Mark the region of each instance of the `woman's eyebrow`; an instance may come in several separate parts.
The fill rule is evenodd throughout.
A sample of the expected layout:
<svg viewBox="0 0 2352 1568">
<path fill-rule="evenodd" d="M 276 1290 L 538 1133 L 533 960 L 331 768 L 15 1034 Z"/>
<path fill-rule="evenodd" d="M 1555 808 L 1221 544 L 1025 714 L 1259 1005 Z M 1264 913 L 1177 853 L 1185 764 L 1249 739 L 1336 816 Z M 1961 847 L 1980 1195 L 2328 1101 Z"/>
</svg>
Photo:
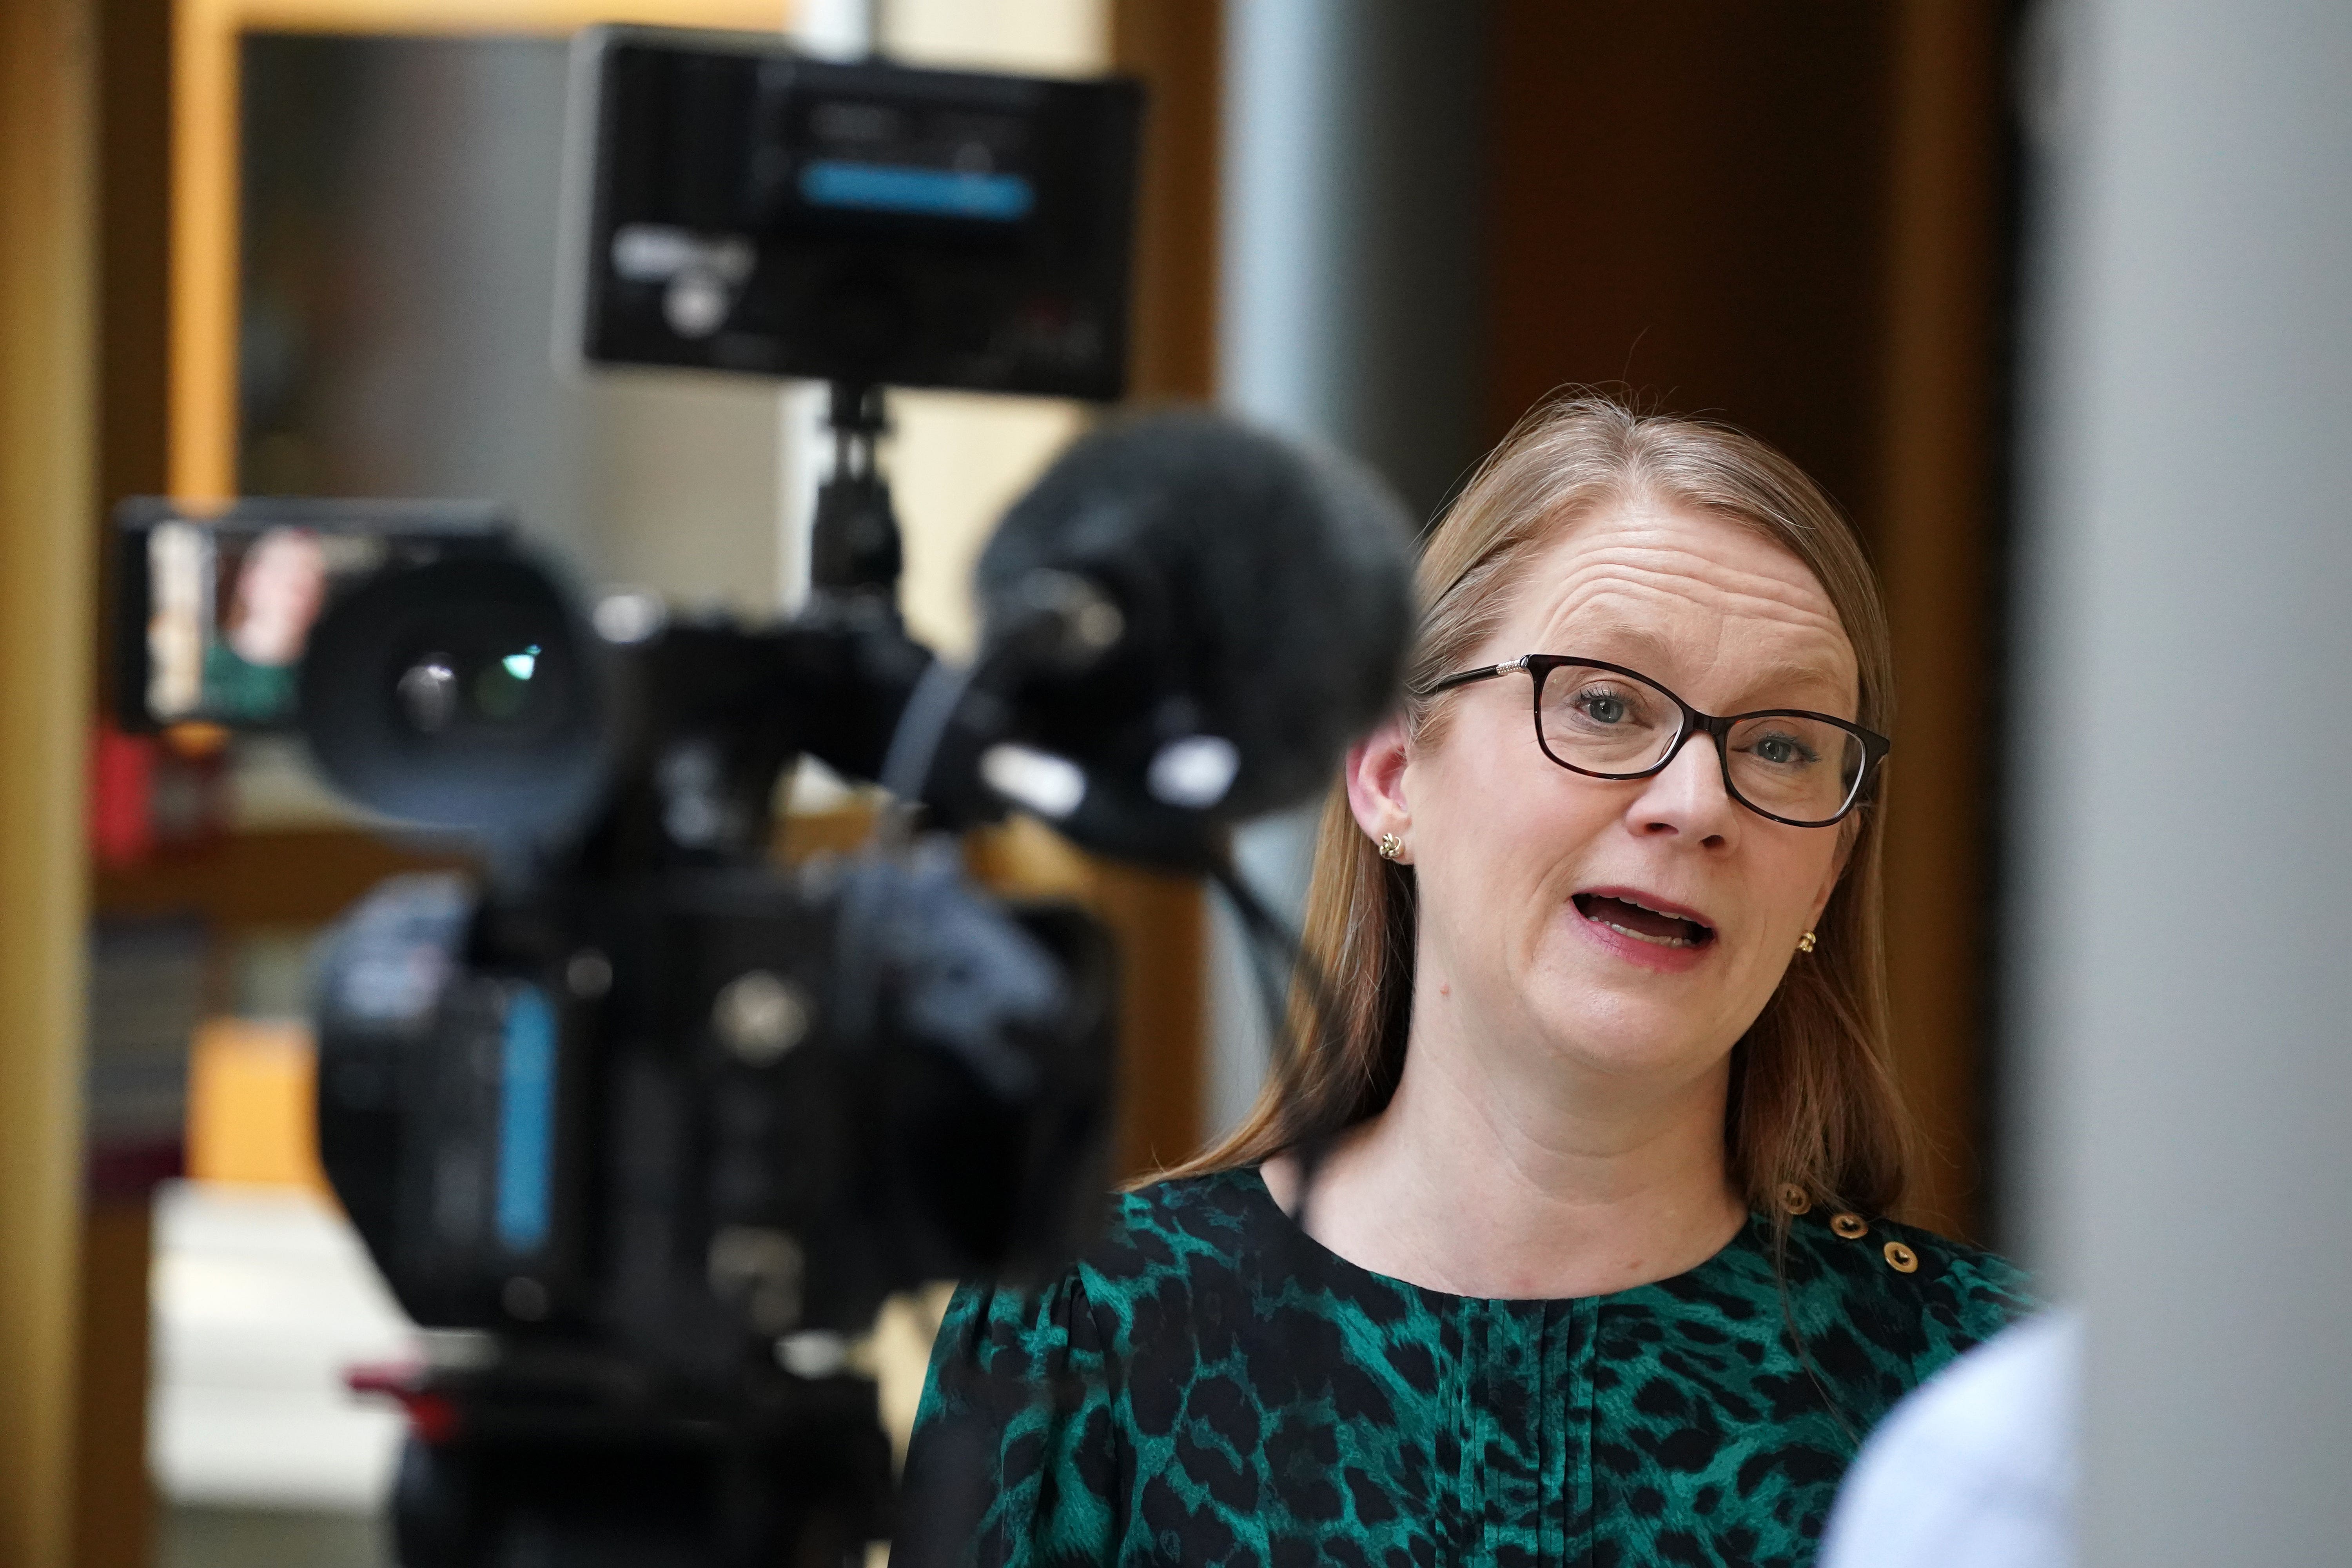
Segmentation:
<svg viewBox="0 0 2352 1568">
<path fill-rule="evenodd" d="M 1648 626 L 1610 620 L 1587 621 L 1565 631 L 1556 629 L 1548 634 L 1549 639 L 1563 644 L 1556 649 L 1545 649 L 1570 657 L 1611 657 L 1613 662 L 1623 662 L 1646 671 L 1654 666 L 1670 661 L 1671 643 Z M 1633 651 L 1630 654 L 1623 652 L 1629 646 Z"/>
<path fill-rule="evenodd" d="M 1673 642 L 1650 627 L 1615 621 L 1595 621 L 1575 627 L 1571 632 L 1551 634 L 1551 640 L 1565 640 L 1558 649 L 1543 649 L 1570 657 L 1605 658 L 1674 684 L 1664 667 L 1672 662 Z M 1830 699 L 1845 700 L 1853 694 L 1852 679 L 1845 672 L 1811 660 L 1775 656 L 1739 669 L 1743 696 L 1736 710 L 1753 710 L 1755 693 L 1815 689 Z"/>
<path fill-rule="evenodd" d="M 1852 686 L 1842 671 L 1832 671 L 1812 662 L 1783 658 L 1769 658 L 1744 673 L 1748 676 L 1742 689 L 1749 692 L 1811 687 L 1820 688 L 1834 695 L 1843 696 L 1850 692 Z"/>
</svg>

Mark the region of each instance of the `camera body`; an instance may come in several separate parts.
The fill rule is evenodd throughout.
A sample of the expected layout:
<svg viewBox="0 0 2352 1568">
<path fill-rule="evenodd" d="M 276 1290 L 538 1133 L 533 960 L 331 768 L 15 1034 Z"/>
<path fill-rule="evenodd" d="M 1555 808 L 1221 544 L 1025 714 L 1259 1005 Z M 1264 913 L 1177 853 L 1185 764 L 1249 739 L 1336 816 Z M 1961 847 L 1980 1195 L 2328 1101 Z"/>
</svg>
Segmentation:
<svg viewBox="0 0 2352 1568">
<path fill-rule="evenodd" d="M 373 1261 L 433 1350 L 426 1364 L 358 1379 L 406 1405 L 413 1426 L 394 1510 L 402 1560 L 413 1568 L 502 1563 L 515 1539 L 545 1542 L 554 1563 L 845 1561 L 890 1531 L 891 1460 L 871 1381 L 848 1358 L 887 1294 L 947 1278 L 1043 1276 L 1084 1246 L 1106 1205 L 1116 979 L 1108 932 L 1068 903 L 1002 904 L 970 883 L 955 841 L 939 833 L 870 853 L 778 863 L 772 802 L 794 759 L 815 756 L 851 779 L 877 779 L 917 689 L 939 669 L 881 593 L 825 590 L 793 619 L 767 626 L 676 619 L 641 595 L 588 603 L 482 509 L 268 501 L 202 511 L 144 500 L 121 510 L 118 580 L 147 603 L 124 626 L 121 701 L 152 725 L 194 718 L 299 730 L 323 775 L 357 805 L 470 838 L 483 854 L 480 875 L 399 878 L 376 889 L 331 932 L 317 968 L 318 1118 L 322 1163 Z M 189 610 L 236 600 L 241 567 L 286 539 L 307 540 L 333 569 L 300 592 L 316 609 L 283 705 L 236 710 L 206 696 L 217 659 L 155 658 L 235 622 Z M 956 824 L 992 814 L 969 788 L 940 803 Z M 194 697 L 159 711 L 155 693 L 186 686 Z"/>
<path fill-rule="evenodd" d="M 609 882 L 555 880 L 525 895 L 478 892 L 452 876 L 400 879 L 375 890 L 339 928 L 320 970 L 320 1141 L 331 1180 L 399 1300 L 420 1323 L 528 1338 L 590 1336 L 677 1380 L 723 1390 L 776 1363 L 822 1363 L 822 1343 L 862 1333 L 886 1295 L 937 1279 L 1040 1271 L 1070 1254 L 1099 1215 L 1108 1085 L 1112 963 L 1106 935 L 1069 906 L 998 907 L 965 885 L 950 846 L 930 845 L 910 861 L 821 858 L 793 868 L 682 868 Z"/>
<path fill-rule="evenodd" d="M 792 760 L 813 754 L 852 778 L 876 777 L 911 696 L 935 663 L 873 595 L 828 593 L 785 624 L 667 623 L 649 601 L 616 596 L 583 612 L 555 572 L 509 546 L 385 568 L 332 599 L 299 669 L 299 726 L 322 773 L 359 803 L 471 832 L 488 853 L 483 877 L 402 877 L 375 889 L 332 932 L 318 966 L 319 1132 L 326 1173 L 394 1294 L 438 1347 L 431 1363 L 368 1384 L 404 1400 L 413 1419 L 395 1513 L 404 1563 L 495 1563 L 519 1531 L 570 1563 L 636 1542 L 616 1563 L 833 1561 L 888 1532 L 891 1478 L 872 1384 L 847 1359 L 887 1294 L 944 1278 L 1041 1276 L 1084 1245 L 1105 1205 L 1116 975 L 1108 933 L 1070 904 L 1004 905 L 969 882 L 954 839 L 932 834 L 884 852 L 777 863 L 771 803 Z"/>
</svg>

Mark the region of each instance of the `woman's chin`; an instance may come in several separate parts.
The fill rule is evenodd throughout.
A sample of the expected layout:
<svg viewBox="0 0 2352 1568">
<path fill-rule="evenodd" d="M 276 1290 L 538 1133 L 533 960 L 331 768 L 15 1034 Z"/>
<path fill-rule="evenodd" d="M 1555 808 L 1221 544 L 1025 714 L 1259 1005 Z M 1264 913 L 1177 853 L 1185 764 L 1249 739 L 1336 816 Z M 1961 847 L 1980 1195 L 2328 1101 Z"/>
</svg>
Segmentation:
<svg viewBox="0 0 2352 1568">
<path fill-rule="evenodd" d="M 1728 1006 L 1710 965 L 1693 973 L 1669 975 L 1598 955 L 1580 943 L 1555 955 L 1558 962 L 1548 965 L 1536 1005 L 1543 1031 L 1558 1042 L 1558 1050 L 1601 1072 L 1636 1074 L 1685 1069 L 1703 1059 L 1719 1056 Z"/>
</svg>

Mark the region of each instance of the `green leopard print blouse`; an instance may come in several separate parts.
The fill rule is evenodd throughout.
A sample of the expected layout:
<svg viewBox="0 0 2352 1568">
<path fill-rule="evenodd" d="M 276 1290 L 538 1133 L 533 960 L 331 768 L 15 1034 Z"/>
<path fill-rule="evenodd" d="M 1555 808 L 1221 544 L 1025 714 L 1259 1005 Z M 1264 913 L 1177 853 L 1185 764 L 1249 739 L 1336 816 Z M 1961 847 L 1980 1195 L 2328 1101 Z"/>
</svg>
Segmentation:
<svg viewBox="0 0 2352 1568">
<path fill-rule="evenodd" d="M 1777 1273 L 1770 1219 L 1757 1215 L 1718 1255 L 1684 1275 L 1605 1296 L 1551 1300 L 1459 1298 L 1370 1273 L 1307 1238 L 1276 1205 L 1254 1169 L 1162 1183 L 1129 1195 L 1106 1242 L 1041 1293 L 967 1286 L 957 1294 L 937 1342 L 908 1463 L 898 1561 L 1015 1565 L 1234 1563 L 1392 1567 L 1811 1563 L 1836 1486 L 1862 1436 L 1906 1390 L 2029 1307 L 2020 1274 L 1996 1258 L 1902 1226 L 1820 1211 L 1793 1219 Z"/>
</svg>

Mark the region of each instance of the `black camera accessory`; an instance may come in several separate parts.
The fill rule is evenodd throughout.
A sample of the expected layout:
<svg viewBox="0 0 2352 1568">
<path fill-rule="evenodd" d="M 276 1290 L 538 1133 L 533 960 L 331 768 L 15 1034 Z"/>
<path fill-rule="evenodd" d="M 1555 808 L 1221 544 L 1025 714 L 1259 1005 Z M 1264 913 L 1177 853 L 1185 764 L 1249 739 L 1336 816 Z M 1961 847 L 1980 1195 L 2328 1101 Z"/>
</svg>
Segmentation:
<svg viewBox="0 0 2352 1568">
<path fill-rule="evenodd" d="M 575 58 L 572 184 L 587 215 L 564 226 L 585 243 L 566 263 L 586 359 L 828 379 L 859 387 L 887 384 L 1107 399 L 1122 394 L 1141 89 L 1133 81 L 1051 79 L 810 59 L 776 36 L 609 26 L 583 34 Z"/>
</svg>

